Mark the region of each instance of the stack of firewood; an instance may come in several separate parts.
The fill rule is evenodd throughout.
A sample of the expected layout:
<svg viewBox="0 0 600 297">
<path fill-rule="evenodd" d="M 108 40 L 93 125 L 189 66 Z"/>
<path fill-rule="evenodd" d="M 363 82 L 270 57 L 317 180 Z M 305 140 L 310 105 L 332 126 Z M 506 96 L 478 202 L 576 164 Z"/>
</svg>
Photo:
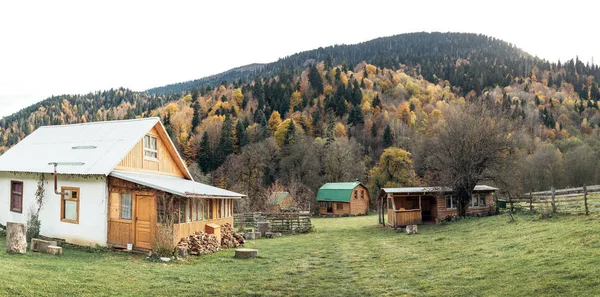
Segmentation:
<svg viewBox="0 0 600 297">
<path fill-rule="evenodd" d="M 209 234 L 202 232 L 195 232 L 195 234 L 181 239 L 177 246 L 178 248 L 182 248 L 187 249 L 189 255 L 201 255 L 213 253 L 219 250 L 220 246 L 218 240 L 214 234 Z"/>
<path fill-rule="evenodd" d="M 232 248 L 237 247 L 244 244 L 244 237 L 239 233 L 237 233 L 229 223 L 226 223 L 221 229 L 221 248 Z"/>
</svg>

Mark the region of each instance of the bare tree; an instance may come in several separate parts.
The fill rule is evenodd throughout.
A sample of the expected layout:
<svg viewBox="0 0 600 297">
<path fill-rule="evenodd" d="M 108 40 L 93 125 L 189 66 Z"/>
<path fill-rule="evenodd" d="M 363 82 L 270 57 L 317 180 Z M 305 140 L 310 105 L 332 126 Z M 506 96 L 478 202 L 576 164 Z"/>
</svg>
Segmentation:
<svg viewBox="0 0 600 297">
<path fill-rule="evenodd" d="M 356 141 L 343 138 L 337 138 L 325 148 L 325 169 L 327 180 L 331 182 L 345 182 L 352 181 L 363 176 L 366 170 L 364 161 L 362 159 L 362 148 Z"/>
<path fill-rule="evenodd" d="M 453 195 L 457 198 L 457 216 L 466 216 L 468 207 L 475 185 L 482 180 L 495 180 L 505 173 L 506 164 L 516 155 L 518 141 L 514 134 L 518 131 L 519 122 L 508 117 L 504 111 L 498 106 L 482 100 L 461 105 L 453 105 L 447 111 L 445 120 L 437 126 L 432 137 L 427 145 L 429 149 L 429 167 L 433 172 L 433 180 L 440 186 L 452 186 Z"/>
</svg>

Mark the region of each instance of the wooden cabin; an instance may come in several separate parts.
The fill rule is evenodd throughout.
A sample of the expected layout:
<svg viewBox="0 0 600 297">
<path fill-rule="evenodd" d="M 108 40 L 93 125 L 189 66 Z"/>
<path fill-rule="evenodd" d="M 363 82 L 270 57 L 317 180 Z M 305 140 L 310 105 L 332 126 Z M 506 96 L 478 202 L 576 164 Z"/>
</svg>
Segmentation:
<svg viewBox="0 0 600 297">
<path fill-rule="evenodd" d="M 145 251 L 152 249 L 157 227 L 171 221 L 175 231 L 173 241 L 198 231 L 218 232 L 219 226 L 233 222 L 233 200 L 242 198 L 244 195 L 196 182 L 194 180 L 158 118 L 139 119 L 40 127 L 0 157 L 0 187 L 12 195 L 0 196 L 0 223 L 13 222 L 26 223 L 27 219 L 23 208 L 35 204 L 36 192 L 40 186 L 45 190 L 44 205 L 39 214 L 41 222 L 41 235 L 64 240 L 78 245 L 127 247 L 131 243 L 134 249 Z"/>
<path fill-rule="evenodd" d="M 422 187 L 409 187 L 405 188 L 383 188 L 380 192 L 380 199 L 387 199 L 387 221 L 389 225 L 396 227 L 428 223 L 436 223 L 445 219 L 447 216 L 456 215 L 456 198 L 453 197 L 450 189 L 446 188 Z M 471 203 L 468 208 L 468 213 L 472 214 L 489 215 L 494 209 L 493 193 L 498 189 L 484 185 L 479 185 L 474 188 Z"/>
<path fill-rule="evenodd" d="M 295 205 L 293 198 L 289 192 L 273 192 L 271 195 L 269 203 L 271 204 L 273 211 L 279 212 L 282 208 L 283 209 L 291 207 L 294 207 Z"/>
<path fill-rule="evenodd" d="M 359 182 L 351 182 L 329 183 L 322 186 L 318 191 L 316 199 L 319 204 L 319 214 L 324 215 L 364 215 L 368 213 L 370 198 L 367 188 Z"/>
</svg>

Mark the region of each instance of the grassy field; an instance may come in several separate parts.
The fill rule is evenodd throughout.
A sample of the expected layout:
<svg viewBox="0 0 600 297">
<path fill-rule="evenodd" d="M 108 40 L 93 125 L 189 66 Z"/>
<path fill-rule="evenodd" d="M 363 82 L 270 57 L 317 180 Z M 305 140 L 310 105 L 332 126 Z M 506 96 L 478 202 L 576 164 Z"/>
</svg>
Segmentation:
<svg viewBox="0 0 600 297">
<path fill-rule="evenodd" d="M 111 252 L 95 253 L 66 249 L 61 257 L 35 253 L 24 255 L 6 255 L 4 239 L 0 243 L 0 294 L 7 296 L 25 295 L 31 296 L 78 295 L 109 296 L 120 295 L 143 296 L 402 296 L 596 296 L 600 295 L 600 216 L 562 216 L 541 220 L 538 216 L 518 215 L 514 224 L 505 215 L 486 218 L 475 218 L 449 224 L 420 226 L 419 235 L 408 235 L 378 228 L 375 216 L 346 218 L 314 219 L 316 233 L 253 241 L 246 246 L 259 249 L 260 258 L 248 260 L 233 259 L 233 249 L 172 264 L 147 262 L 142 256 Z"/>
</svg>

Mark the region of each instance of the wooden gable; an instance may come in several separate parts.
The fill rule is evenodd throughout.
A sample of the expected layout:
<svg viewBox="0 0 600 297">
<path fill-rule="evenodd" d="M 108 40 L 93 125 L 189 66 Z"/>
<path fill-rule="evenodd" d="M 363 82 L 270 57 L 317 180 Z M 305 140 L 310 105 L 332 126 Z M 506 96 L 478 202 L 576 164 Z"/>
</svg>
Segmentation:
<svg viewBox="0 0 600 297">
<path fill-rule="evenodd" d="M 184 163 L 178 155 L 162 125 L 158 123 L 146 134 L 157 138 L 157 158 L 153 159 L 144 156 L 144 141 L 143 137 L 127 155 L 122 160 L 115 169 L 120 170 L 144 172 L 157 173 L 181 177 L 191 179 Z"/>
</svg>

